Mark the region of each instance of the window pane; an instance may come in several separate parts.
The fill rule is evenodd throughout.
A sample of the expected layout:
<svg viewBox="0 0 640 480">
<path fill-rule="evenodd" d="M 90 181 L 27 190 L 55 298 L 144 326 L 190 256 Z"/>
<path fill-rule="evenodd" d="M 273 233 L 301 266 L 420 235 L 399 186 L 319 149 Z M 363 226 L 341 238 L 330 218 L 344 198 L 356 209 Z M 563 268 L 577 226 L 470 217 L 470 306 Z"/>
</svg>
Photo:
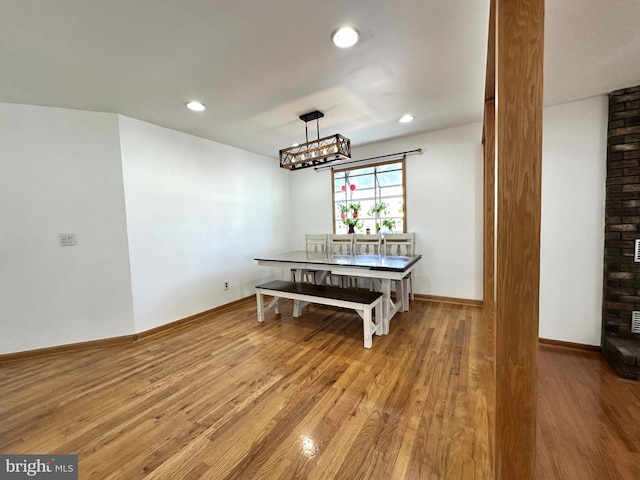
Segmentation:
<svg viewBox="0 0 640 480">
<path fill-rule="evenodd" d="M 383 186 L 386 185 L 402 185 L 402 173 L 399 171 L 395 171 L 393 172 L 379 173 L 378 178 L 379 184 Z"/>
<path fill-rule="evenodd" d="M 347 233 L 349 225 L 353 225 L 356 233 L 365 233 L 368 228 L 370 233 L 381 232 L 406 232 L 404 217 L 404 196 L 403 175 L 404 161 L 386 164 L 370 166 L 333 173 L 335 208 L 334 209 L 335 229 L 336 233 Z"/>
<path fill-rule="evenodd" d="M 398 162 L 400 163 L 393 163 L 381 165 L 377 167 L 377 171 L 380 172 L 386 172 L 394 170 L 398 170 L 401 171 L 402 169 L 402 162 Z"/>
</svg>

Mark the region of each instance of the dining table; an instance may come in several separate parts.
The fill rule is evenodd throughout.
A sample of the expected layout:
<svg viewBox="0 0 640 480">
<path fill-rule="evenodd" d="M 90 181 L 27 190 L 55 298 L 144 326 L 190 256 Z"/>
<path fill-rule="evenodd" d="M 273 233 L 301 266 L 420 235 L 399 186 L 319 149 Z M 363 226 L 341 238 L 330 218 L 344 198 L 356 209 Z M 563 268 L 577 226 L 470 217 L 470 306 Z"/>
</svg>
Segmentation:
<svg viewBox="0 0 640 480">
<path fill-rule="evenodd" d="M 322 282 L 326 275 L 344 276 L 371 280 L 374 289 L 383 294 L 382 309 L 382 334 L 388 334 L 392 317 L 398 312 L 408 311 L 410 307 L 409 291 L 407 279 L 422 257 L 422 254 L 389 255 L 384 253 L 376 254 L 339 254 L 297 251 L 284 252 L 286 253 L 264 254 L 254 257 L 260 266 L 273 267 L 298 271 L 297 277 L 302 279 L 302 271 L 309 270 L 319 272 L 318 281 Z M 396 285 L 395 294 L 395 300 L 392 295 L 394 283 Z"/>
</svg>

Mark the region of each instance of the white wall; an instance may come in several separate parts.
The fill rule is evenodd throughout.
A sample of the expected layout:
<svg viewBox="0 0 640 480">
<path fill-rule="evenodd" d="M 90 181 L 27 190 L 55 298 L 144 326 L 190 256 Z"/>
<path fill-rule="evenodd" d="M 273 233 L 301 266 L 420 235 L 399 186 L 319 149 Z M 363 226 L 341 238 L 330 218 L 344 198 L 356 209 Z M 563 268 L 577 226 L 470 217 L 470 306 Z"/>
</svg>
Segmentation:
<svg viewBox="0 0 640 480">
<path fill-rule="evenodd" d="M 423 154 L 407 156 L 406 166 L 407 190 L 407 229 L 416 233 L 416 251 L 424 255 L 414 274 L 416 293 L 467 299 L 482 299 L 482 152 L 481 139 L 482 125 L 478 123 L 354 148 L 351 156 L 354 160 L 422 148 Z M 331 175 L 329 169 L 316 173 L 312 168 L 291 173 L 292 219 L 292 232 L 298 248 L 304 247 L 304 233 L 332 232 Z"/>
<path fill-rule="evenodd" d="M 606 185 L 607 96 L 601 96 L 544 109 L 542 186 L 540 309 L 539 337 L 599 346 L 602 316 L 605 183 Z"/>
<path fill-rule="evenodd" d="M 281 275 L 279 271 L 256 266 L 253 255 L 302 247 L 306 232 L 328 232 L 332 229 L 330 172 L 308 169 L 292 173 L 277 167 L 278 161 L 118 115 L 0 103 L 0 354 L 141 332 L 252 294 L 255 283 Z M 540 316 L 540 337 L 597 345 L 600 339 L 607 105 L 605 96 L 544 109 Z M 407 210 L 409 231 L 416 231 L 418 251 L 424 255 L 415 274 L 416 293 L 468 299 L 482 299 L 482 170 L 481 127 L 480 123 L 353 148 L 354 159 L 422 148 L 423 154 L 407 156 Z M 78 246 L 59 247 L 57 234 L 76 232 Z M 228 292 L 221 287 L 226 279 L 232 284 Z"/>
<path fill-rule="evenodd" d="M 195 314 L 252 294 L 255 283 L 280 276 L 280 270 L 258 267 L 253 259 L 255 254 L 290 250 L 289 173 L 277 166 L 277 161 L 213 142 L 117 115 L 24 105 L 0 104 L 0 317 L 0 354 L 133 334 Z M 73 232 L 77 237 L 76 247 L 58 246 L 58 233 Z M 225 292 L 222 282 L 229 281 L 232 288 Z"/>
<path fill-rule="evenodd" d="M 280 271 L 258 266 L 253 259 L 256 254 L 289 250 L 290 227 L 289 172 L 278 167 L 277 160 L 126 117 L 120 116 L 120 129 L 135 318 L 135 331 L 139 332 L 198 313 L 252 294 L 256 283 L 280 275 Z M 224 281 L 230 281 L 230 290 L 223 290 Z"/>
<path fill-rule="evenodd" d="M 312 167 L 290 172 L 290 188 L 292 203 L 291 207 L 292 247 L 300 250 L 305 248 L 305 241 L 304 234 L 309 233 L 331 233 L 333 222 L 332 214 L 333 210 L 331 190 L 332 189 L 330 170 L 316 171 Z"/>
<path fill-rule="evenodd" d="M 117 119 L 116 115 L 23 105 L 0 104 L 0 354 L 125 335 L 133 330 L 133 317 Z M 76 233 L 77 246 L 58 246 L 58 233 Z"/>
</svg>

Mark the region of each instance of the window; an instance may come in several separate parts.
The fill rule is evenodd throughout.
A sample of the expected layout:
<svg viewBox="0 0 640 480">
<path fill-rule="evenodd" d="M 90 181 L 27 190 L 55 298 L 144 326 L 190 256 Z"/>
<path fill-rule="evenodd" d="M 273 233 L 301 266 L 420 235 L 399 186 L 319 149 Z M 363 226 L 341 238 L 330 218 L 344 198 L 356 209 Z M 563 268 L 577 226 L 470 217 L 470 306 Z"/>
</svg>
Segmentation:
<svg viewBox="0 0 640 480">
<path fill-rule="evenodd" d="M 405 160 L 401 159 L 390 162 L 351 169 L 337 170 L 333 172 L 332 180 L 334 212 L 334 233 L 348 233 L 351 225 L 354 233 L 365 233 L 406 232 L 405 189 Z"/>
</svg>

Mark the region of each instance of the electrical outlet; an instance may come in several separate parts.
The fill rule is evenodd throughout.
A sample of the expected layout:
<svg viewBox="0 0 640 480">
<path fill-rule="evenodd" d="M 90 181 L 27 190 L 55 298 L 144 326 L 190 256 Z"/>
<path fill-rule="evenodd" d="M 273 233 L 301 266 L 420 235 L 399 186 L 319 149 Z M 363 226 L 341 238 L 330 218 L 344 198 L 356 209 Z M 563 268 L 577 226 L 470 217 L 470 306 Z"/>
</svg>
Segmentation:
<svg viewBox="0 0 640 480">
<path fill-rule="evenodd" d="M 224 290 L 229 290 L 229 281 L 225 281 L 224 284 Z"/>
</svg>

